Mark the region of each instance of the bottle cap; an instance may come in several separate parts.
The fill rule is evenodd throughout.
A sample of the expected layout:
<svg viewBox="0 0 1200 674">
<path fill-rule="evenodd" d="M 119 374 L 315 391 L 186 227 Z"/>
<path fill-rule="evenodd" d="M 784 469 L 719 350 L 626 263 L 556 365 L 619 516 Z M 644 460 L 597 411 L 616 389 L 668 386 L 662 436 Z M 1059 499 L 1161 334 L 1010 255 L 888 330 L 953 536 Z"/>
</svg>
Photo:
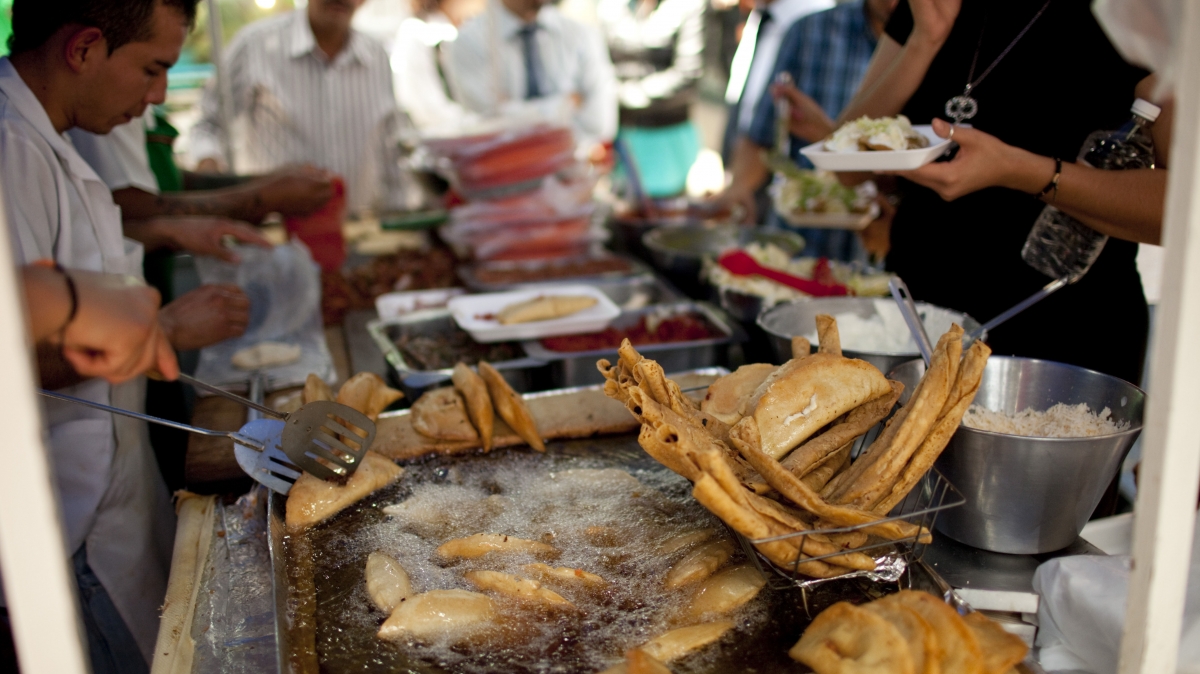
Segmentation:
<svg viewBox="0 0 1200 674">
<path fill-rule="evenodd" d="M 1143 99 L 1137 98 L 1133 104 L 1131 110 L 1134 114 L 1144 118 L 1150 122 L 1154 122 L 1161 112 L 1161 108 Z"/>
</svg>

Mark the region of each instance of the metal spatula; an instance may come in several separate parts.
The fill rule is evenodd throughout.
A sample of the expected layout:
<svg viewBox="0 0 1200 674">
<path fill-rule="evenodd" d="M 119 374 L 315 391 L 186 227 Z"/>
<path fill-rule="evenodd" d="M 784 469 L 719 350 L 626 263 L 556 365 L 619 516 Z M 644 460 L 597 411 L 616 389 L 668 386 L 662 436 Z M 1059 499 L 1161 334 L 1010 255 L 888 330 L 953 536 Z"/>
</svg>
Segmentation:
<svg viewBox="0 0 1200 674">
<path fill-rule="evenodd" d="M 327 480 L 343 478 L 353 474 L 375 438 L 376 426 L 367 416 L 346 405 L 330 401 L 313 401 L 288 415 L 189 376 L 180 373 L 179 379 L 194 386 L 242 404 L 252 409 L 285 422 L 281 440 L 282 450 L 295 465 L 319 478 Z"/>
<path fill-rule="evenodd" d="M 286 495 L 295 481 L 301 475 L 300 468 L 280 449 L 281 437 L 284 431 L 284 422 L 272 419 L 251 420 L 236 432 L 211 430 L 192 426 L 41 389 L 40 394 L 46 397 L 73 403 L 108 412 L 211 437 L 227 437 L 234 441 L 234 453 L 239 466 L 252 478 L 272 490 Z"/>
</svg>

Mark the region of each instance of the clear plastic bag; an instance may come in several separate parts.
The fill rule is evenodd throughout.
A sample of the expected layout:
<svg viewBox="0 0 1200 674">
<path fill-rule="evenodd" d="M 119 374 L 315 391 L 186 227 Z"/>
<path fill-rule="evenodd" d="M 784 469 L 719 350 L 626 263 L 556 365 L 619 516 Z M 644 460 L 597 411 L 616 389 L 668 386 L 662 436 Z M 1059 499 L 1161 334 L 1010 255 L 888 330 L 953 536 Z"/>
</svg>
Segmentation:
<svg viewBox="0 0 1200 674">
<path fill-rule="evenodd" d="M 251 246 L 239 246 L 236 250 L 242 262 L 234 264 L 208 257 L 197 258 L 195 266 L 204 284 L 225 283 L 238 285 L 250 299 L 250 320 L 246 331 L 241 337 L 225 341 L 202 350 L 196 378 L 219 386 L 235 388 L 245 387 L 252 373 L 233 367 L 231 357 L 239 350 L 267 340 L 299 345 L 303 351 L 297 363 L 267 369 L 268 386 L 272 390 L 302 385 L 309 373 L 316 373 L 331 384 L 337 377 L 325 339 L 320 307 L 321 287 L 319 271 L 308 250 L 301 242 L 294 241 L 268 249 Z"/>
</svg>

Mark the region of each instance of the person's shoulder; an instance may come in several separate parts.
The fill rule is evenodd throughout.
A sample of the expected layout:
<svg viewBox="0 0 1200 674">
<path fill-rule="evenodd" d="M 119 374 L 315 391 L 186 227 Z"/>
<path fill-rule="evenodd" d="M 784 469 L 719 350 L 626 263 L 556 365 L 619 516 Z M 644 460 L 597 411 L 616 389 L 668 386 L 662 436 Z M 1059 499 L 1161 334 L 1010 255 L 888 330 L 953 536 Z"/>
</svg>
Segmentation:
<svg viewBox="0 0 1200 674">
<path fill-rule="evenodd" d="M 263 43 L 268 36 L 276 36 L 284 34 L 288 30 L 294 18 L 295 11 L 289 12 L 284 12 L 276 15 L 263 18 L 245 25 L 235 34 L 230 43 L 231 50 Z"/>
<path fill-rule="evenodd" d="M 864 11 L 864 3 L 860 0 L 849 2 L 840 3 L 831 8 L 822 10 L 803 16 L 793 23 L 791 30 L 822 30 L 842 25 L 859 18 L 865 18 Z"/>
<path fill-rule="evenodd" d="M 452 44 L 456 48 L 462 45 L 470 45 L 472 46 L 483 43 L 488 28 L 489 14 L 489 10 L 485 10 L 477 14 L 462 24 L 458 29 L 458 33 L 456 38 Z"/>
<path fill-rule="evenodd" d="M 371 65 L 385 65 L 390 67 L 390 57 L 385 46 L 376 38 L 358 30 L 352 29 L 354 38 L 358 44 L 358 48 L 362 57 L 368 59 Z"/>
</svg>

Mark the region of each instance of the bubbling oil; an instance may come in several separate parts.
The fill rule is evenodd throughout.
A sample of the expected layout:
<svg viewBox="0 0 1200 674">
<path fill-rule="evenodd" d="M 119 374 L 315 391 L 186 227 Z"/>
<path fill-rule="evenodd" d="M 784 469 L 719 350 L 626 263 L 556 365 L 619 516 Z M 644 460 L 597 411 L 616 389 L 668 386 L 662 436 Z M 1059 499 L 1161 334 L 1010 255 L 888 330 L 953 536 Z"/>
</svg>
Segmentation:
<svg viewBox="0 0 1200 674">
<path fill-rule="evenodd" d="M 322 671 L 498 672 L 596 672 L 621 660 L 625 652 L 669 630 L 693 624 L 681 618 L 694 587 L 667 590 L 663 581 L 669 569 L 695 546 L 662 555 L 656 548 L 671 537 L 707 528 L 728 537 L 724 525 L 692 500 L 688 482 L 662 468 L 623 470 L 609 460 L 577 455 L 541 454 L 518 450 L 409 465 L 399 484 L 378 493 L 311 533 L 317 600 L 317 647 Z M 498 571 L 537 580 L 575 605 L 576 609 L 550 609 L 489 592 L 500 617 L 496 628 L 469 636 L 417 641 L 386 641 L 374 636 L 388 615 L 374 607 L 367 593 L 364 576 L 366 555 L 378 551 L 395 557 L 409 574 L 414 593 L 447 588 L 480 591 L 462 576 L 475 569 Z M 561 553 L 551 560 L 528 554 L 489 554 L 476 559 L 446 561 L 435 552 L 444 541 L 481 533 L 501 534 L 550 544 Z M 754 600 L 726 617 L 738 625 L 719 642 L 683 659 L 686 671 L 711 670 L 715 655 L 770 622 L 770 592 L 766 588 Z M 608 581 L 600 590 L 542 579 L 522 567 L 533 562 L 583 569 Z M 745 560 L 738 553 L 724 568 Z"/>
</svg>

